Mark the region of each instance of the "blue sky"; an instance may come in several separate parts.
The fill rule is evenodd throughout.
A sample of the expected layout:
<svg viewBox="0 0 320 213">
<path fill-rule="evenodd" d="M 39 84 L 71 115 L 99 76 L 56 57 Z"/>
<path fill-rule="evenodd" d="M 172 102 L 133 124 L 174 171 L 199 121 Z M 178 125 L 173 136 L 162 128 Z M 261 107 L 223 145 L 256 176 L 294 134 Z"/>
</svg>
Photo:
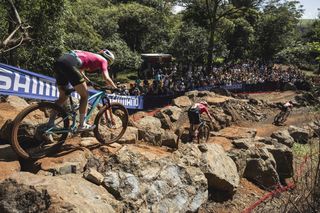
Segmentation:
<svg viewBox="0 0 320 213">
<path fill-rule="evenodd" d="M 304 13 L 303 17 L 301 18 L 308 19 L 312 19 L 317 18 L 318 12 L 318 10 L 316 9 L 320 8 L 320 0 L 299 0 L 301 5 L 303 5 Z"/>
</svg>

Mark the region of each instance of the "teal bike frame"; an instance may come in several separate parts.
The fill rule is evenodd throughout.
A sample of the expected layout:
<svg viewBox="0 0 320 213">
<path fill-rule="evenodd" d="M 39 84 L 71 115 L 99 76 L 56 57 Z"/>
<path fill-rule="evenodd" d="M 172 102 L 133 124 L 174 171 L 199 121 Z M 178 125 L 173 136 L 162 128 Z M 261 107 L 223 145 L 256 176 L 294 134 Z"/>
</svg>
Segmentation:
<svg viewBox="0 0 320 213">
<path fill-rule="evenodd" d="M 67 111 L 67 116 L 62 119 L 61 121 L 54 125 L 57 125 L 63 122 L 71 117 L 72 123 L 70 127 L 66 129 L 67 128 L 58 128 L 52 127 L 47 130 L 46 130 L 44 134 L 48 134 L 57 133 L 55 134 L 64 133 L 69 133 L 67 132 L 75 133 L 77 129 L 76 122 L 77 112 L 79 108 L 79 105 L 74 105 L 73 101 L 71 96 L 69 95 L 70 104 L 71 106 L 71 110 Z M 97 106 L 101 102 L 109 107 L 110 107 L 110 99 L 109 99 L 104 91 L 100 91 L 88 97 L 88 104 L 92 103 L 85 117 L 85 121 L 86 121 L 91 117 L 94 110 Z"/>
</svg>

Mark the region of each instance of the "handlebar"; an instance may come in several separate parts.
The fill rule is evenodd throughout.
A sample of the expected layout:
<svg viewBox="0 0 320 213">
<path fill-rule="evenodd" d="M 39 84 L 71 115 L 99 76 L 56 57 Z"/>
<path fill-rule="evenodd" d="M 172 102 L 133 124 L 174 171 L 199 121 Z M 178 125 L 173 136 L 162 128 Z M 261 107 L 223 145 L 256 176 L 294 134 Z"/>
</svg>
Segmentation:
<svg viewBox="0 0 320 213">
<path fill-rule="evenodd" d="M 87 82 L 88 86 L 92 86 L 94 89 L 106 92 L 108 90 L 112 92 L 110 93 L 118 92 L 119 90 L 118 88 L 114 88 L 110 86 L 104 86 L 91 81 Z"/>
</svg>

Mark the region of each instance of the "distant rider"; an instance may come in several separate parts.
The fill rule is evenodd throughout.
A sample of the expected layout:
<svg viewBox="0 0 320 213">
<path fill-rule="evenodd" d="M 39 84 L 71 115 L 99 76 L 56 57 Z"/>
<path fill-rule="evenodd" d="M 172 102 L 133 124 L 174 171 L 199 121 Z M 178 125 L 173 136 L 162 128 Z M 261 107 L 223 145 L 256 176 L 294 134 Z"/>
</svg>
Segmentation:
<svg viewBox="0 0 320 213">
<path fill-rule="evenodd" d="M 86 77 L 85 72 L 100 72 L 106 84 L 112 86 L 113 88 L 117 88 L 112 80 L 109 75 L 108 68 L 114 61 L 115 57 L 111 51 L 105 49 L 95 53 L 85 51 L 77 50 L 71 51 L 63 55 L 58 59 L 54 65 L 55 76 L 58 87 L 59 93 L 59 97 L 55 104 L 63 105 L 68 98 L 65 94 L 65 90 L 70 82 L 76 91 L 80 96 L 80 103 L 79 110 L 80 114 L 78 131 L 92 130 L 95 127 L 86 123 L 85 116 L 87 112 L 88 96 L 88 88 L 86 82 L 90 80 Z M 51 119 L 56 116 L 51 116 Z"/>
<path fill-rule="evenodd" d="M 286 112 L 286 113 L 290 111 L 291 109 L 292 111 L 293 106 L 293 102 L 291 101 L 286 102 L 284 105 L 283 103 L 282 111 Z"/>
<path fill-rule="evenodd" d="M 200 124 L 200 116 L 202 113 L 206 113 L 212 122 L 213 119 L 208 109 L 208 104 L 206 101 L 202 101 L 200 102 L 195 104 L 189 108 L 188 112 L 188 116 L 190 124 L 190 132 L 192 137 L 197 137 L 198 133 L 198 128 Z"/>
</svg>

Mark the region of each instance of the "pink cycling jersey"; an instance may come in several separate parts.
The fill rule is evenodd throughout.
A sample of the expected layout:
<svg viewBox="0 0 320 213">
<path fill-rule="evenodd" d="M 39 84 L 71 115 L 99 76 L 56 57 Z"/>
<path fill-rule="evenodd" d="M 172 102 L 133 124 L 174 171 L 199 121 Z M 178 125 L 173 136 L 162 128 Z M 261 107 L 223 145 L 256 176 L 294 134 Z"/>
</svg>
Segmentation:
<svg viewBox="0 0 320 213">
<path fill-rule="evenodd" d="M 79 68 L 88 72 L 92 72 L 98 70 L 99 70 L 102 72 L 108 72 L 108 62 L 106 59 L 99 55 L 94 53 L 83 51 L 78 50 L 74 52 L 76 53 L 76 54 L 81 61 L 82 62 L 82 66 Z"/>
<path fill-rule="evenodd" d="M 200 113 L 201 114 L 205 112 L 208 114 L 209 113 L 208 108 L 208 107 L 203 104 L 199 103 L 196 103 L 195 106 L 196 107 L 199 109 Z"/>
</svg>

